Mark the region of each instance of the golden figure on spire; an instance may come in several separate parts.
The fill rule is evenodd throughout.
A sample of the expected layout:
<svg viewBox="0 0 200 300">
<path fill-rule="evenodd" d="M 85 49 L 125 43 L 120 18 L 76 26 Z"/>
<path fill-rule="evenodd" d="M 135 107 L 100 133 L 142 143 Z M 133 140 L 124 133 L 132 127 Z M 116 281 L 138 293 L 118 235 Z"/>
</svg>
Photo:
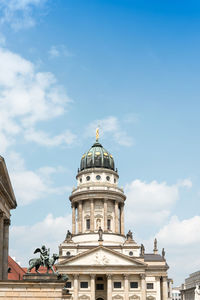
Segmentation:
<svg viewBox="0 0 200 300">
<path fill-rule="evenodd" d="M 96 142 L 98 142 L 99 138 L 99 128 L 97 126 L 96 133 Z"/>
</svg>

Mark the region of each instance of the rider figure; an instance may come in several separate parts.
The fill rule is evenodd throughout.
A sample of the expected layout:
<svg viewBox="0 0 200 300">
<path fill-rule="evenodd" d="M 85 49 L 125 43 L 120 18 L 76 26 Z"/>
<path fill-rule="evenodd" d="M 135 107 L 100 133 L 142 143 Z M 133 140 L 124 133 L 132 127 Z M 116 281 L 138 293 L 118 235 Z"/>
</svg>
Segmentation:
<svg viewBox="0 0 200 300">
<path fill-rule="evenodd" d="M 44 244 L 41 248 L 40 257 L 42 261 L 42 263 L 45 267 L 46 266 L 49 259 L 50 253 L 50 249 L 47 249 Z"/>
</svg>

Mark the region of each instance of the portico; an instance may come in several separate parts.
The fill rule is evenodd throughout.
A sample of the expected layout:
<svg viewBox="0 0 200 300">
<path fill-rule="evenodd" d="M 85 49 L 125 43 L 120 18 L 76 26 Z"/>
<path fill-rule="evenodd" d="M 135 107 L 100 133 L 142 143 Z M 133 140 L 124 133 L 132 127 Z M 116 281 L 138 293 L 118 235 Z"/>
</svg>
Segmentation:
<svg viewBox="0 0 200 300">
<path fill-rule="evenodd" d="M 4 280 L 7 279 L 8 271 L 8 258 L 9 240 L 9 236 L 10 216 L 10 210 L 16 208 L 17 204 L 8 173 L 4 159 L 0 155 L 0 280 Z"/>
</svg>

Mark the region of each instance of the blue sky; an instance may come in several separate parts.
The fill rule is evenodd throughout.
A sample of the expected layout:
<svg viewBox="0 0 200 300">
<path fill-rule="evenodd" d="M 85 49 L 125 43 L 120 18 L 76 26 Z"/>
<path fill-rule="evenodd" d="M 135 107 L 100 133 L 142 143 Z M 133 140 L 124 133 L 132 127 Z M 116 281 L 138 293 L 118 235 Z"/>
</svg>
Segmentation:
<svg viewBox="0 0 200 300">
<path fill-rule="evenodd" d="M 0 154 L 5 157 L 19 206 L 12 214 L 10 253 L 25 266 L 34 249 L 44 243 L 56 250 L 71 225 L 70 206 L 68 198 L 73 187 L 76 183 L 75 178 L 81 155 L 94 143 L 96 126 L 100 123 L 100 139 L 105 148 L 113 154 L 120 177 L 120 186 L 124 187 L 127 195 L 126 210 L 126 230 L 131 228 L 137 243 L 145 243 L 147 252 L 152 252 L 153 240 L 157 236 L 160 253 L 164 246 L 169 266 L 169 276 L 173 277 L 175 284 L 180 284 L 188 274 L 199 269 L 200 231 L 200 191 L 199 184 L 200 178 L 199 165 L 200 91 L 199 87 L 200 73 L 200 1 L 176 1 L 92 0 L 57 1 L 47 0 L 0 0 Z M 193 261 L 185 264 L 188 259 Z"/>
</svg>

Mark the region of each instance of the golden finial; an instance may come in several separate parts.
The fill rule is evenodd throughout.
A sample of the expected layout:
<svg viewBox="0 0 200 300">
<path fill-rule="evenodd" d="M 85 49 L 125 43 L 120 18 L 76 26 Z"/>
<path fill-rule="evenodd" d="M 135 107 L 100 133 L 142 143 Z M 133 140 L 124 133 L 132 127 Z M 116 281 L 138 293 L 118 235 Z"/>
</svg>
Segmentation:
<svg viewBox="0 0 200 300">
<path fill-rule="evenodd" d="M 96 132 L 96 142 L 98 142 L 99 138 L 99 127 L 97 127 Z"/>
</svg>

